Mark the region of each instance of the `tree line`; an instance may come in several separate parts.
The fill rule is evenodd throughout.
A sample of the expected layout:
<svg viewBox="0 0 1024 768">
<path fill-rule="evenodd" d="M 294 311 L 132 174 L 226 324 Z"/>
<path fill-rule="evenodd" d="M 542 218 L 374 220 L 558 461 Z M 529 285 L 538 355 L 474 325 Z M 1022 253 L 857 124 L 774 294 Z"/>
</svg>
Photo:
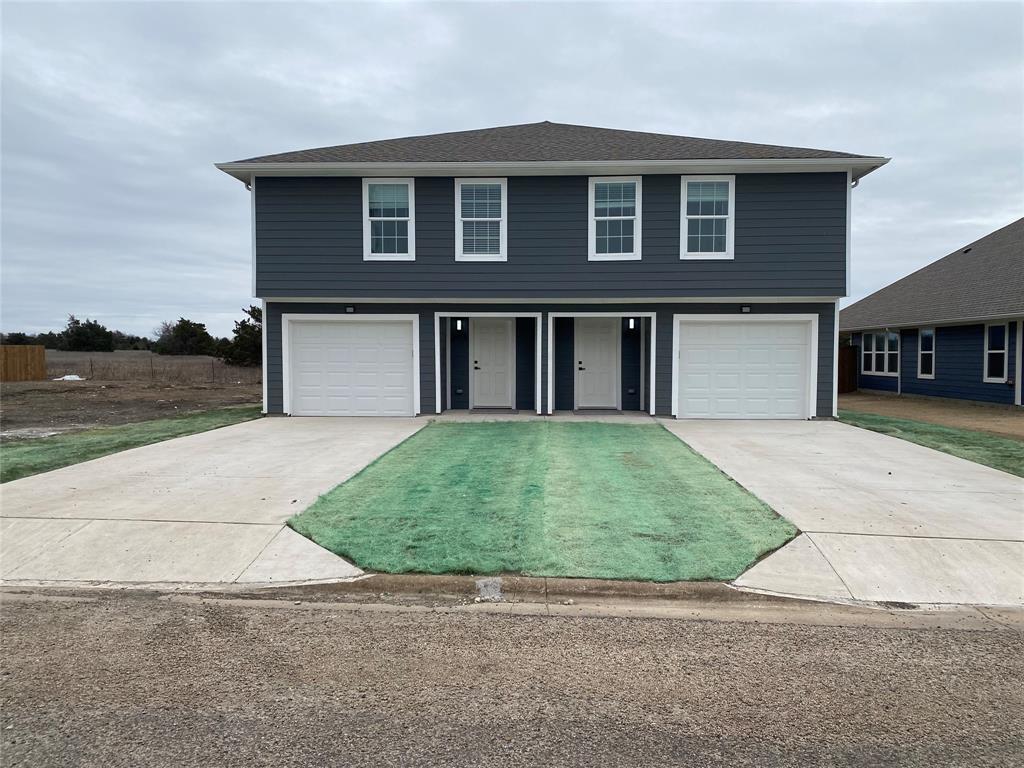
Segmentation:
<svg viewBox="0 0 1024 768">
<path fill-rule="evenodd" d="M 71 314 L 64 329 L 36 334 L 13 332 L 2 335 L 2 343 L 10 345 L 42 345 L 48 349 L 87 352 L 109 352 L 117 350 L 147 350 L 164 355 L 206 355 L 219 358 L 229 365 L 251 366 L 260 365 L 262 360 L 262 308 L 253 305 L 243 309 L 245 317 L 235 322 L 232 338 L 218 338 L 209 333 L 205 324 L 181 318 L 176 322 L 163 322 L 154 332 L 153 338 L 131 334 L 109 329 L 97 321 L 87 318 L 83 321 Z"/>
</svg>

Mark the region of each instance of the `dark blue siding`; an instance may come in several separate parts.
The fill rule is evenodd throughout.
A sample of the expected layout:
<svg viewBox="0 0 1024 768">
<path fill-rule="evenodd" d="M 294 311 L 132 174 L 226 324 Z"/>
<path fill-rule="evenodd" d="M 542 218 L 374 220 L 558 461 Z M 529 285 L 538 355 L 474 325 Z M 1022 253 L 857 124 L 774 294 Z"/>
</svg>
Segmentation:
<svg viewBox="0 0 1024 768">
<path fill-rule="evenodd" d="M 656 413 L 667 416 L 671 413 L 672 314 L 740 314 L 741 305 L 728 303 L 656 304 L 635 303 L 631 304 L 609 303 L 600 305 L 600 311 L 626 314 L 657 311 L 655 355 Z M 420 389 L 421 413 L 435 412 L 434 339 L 434 312 L 468 312 L 464 305 L 442 304 L 422 304 L 367 303 L 351 305 L 357 314 L 415 314 L 419 317 Z M 750 304 L 753 314 L 817 314 L 819 328 L 817 386 L 817 416 L 832 416 L 833 381 L 832 375 L 836 341 L 834 337 L 834 303 L 800 303 Z M 339 313 L 344 305 L 323 302 L 295 303 L 268 302 L 265 326 L 268 356 L 265 373 L 267 379 L 268 411 L 275 414 L 283 411 L 281 351 L 282 313 Z M 594 304 L 563 303 L 557 304 L 510 304 L 474 304 L 471 311 L 506 312 L 542 312 L 542 410 L 546 410 L 547 342 L 546 333 L 548 312 L 596 312 Z M 556 408 L 572 409 L 572 356 L 568 356 L 569 365 L 566 371 L 560 371 L 562 355 L 572 348 L 572 324 L 556 318 Z M 452 375 L 458 376 L 459 342 L 452 336 Z M 457 397 L 453 388 L 452 405 L 457 408 Z"/>
<path fill-rule="evenodd" d="M 509 177 L 508 182 L 508 262 L 455 262 L 454 179 L 421 177 L 415 182 L 416 258 L 414 262 L 363 261 L 361 178 L 258 178 L 256 184 L 256 294 L 261 297 L 360 298 L 550 298 L 554 299 L 731 296 L 838 296 L 845 293 L 846 175 L 842 173 L 746 174 L 736 176 L 735 260 L 680 261 L 680 176 L 652 175 L 642 178 L 642 261 L 589 262 L 587 258 L 587 177 Z"/>
<path fill-rule="evenodd" d="M 640 323 L 635 321 L 633 330 L 628 329 L 628 319 L 623 319 L 622 323 L 621 370 L 621 400 L 622 410 L 640 410 L 640 372 L 641 358 L 640 339 L 641 335 Z"/>
<path fill-rule="evenodd" d="M 536 409 L 536 381 L 535 377 L 536 365 L 535 330 L 536 322 L 533 318 L 517 318 L 515 344 L 516 408 L 524 411 Z"/>
<path fill-rule="evenodd" d="M 573 318 L 559 318 L 554 319 L 555 355 L 554 406 L 556 410 L 574 410 L 574 397 L 575 371 L 574 348 L 574 323 Z"/>
<path fill-rule="evenodd" d="M 468 318 L 450 318 L 451 348 L 451 409 L 469 409 L 469 363 Z M 461 319 L 462 330 L 456 330 L 456 319 Z"/>
<path fill-rule="evenodd" d="M 1014 402 L 1013 372 L 1016 352 L 1016 340 L 1015 325 L 1010 325 L 1008 352 L 1008 383 L 984 383 L 984 324 L 961 326 L 941 326 L 936 328 L 935 359 L 935 378 L 931 380 L 917 378 L 918 329 L 902 330 L 902 389 L 903 393 L 1010 404 Z"/>
</svg>

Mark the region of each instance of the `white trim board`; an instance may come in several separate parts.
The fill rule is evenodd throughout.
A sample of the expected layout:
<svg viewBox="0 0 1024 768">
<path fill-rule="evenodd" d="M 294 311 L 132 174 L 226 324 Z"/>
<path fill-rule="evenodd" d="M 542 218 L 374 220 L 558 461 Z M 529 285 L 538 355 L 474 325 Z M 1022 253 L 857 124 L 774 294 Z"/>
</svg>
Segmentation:
<svg viewBox="0 0 1024 768">
<path fill-rule="evenodd" d="M 265 297 L 265 301 L 280 303 L 342 303 L 355 305 L 364 304 L 404 304 L 408 303 L 457 305 L 470 304 L 546 304 L 551 305 L 602 304 L 620 304 L 641 306 L 645 304 L 765 304 L 786 303 L 799 304 L 820 303 L 832 304 L 840 297 L 830 296 L 695 297 L 592 297 L 578 298 L 568 297 L 540 298 L 535 297 L 513 298 L 504 297 L 492 298 L 477 297 L 467 298 L 457 297 L 347 297 Z M 635 311 L 626 315 L 639 316 Z"/>
<path fill-rule="evenodd" d="M 434 313 L 435 367 L 435 413 L 442 414 L 440 394 L 442 385 L 440 371 L 440 341 L 439 337 L 441 318 L 483 317 L 520 318 L 533 318 L 535 322 L 535 343 L 536 351 L 535 374 L 535 410 L 538 415 L 542 415 L 541 398 L 541 313 L 505 312 L 440 311 Z M 450 379 L 450 367 L 447 373 Z"/>
<path fill-rule="evenodd" d="M 1015 386 L 1015 405 L 1022 406 L 1022 378 L 1024 378 L 1024 352 L 1022 352 L 1022 346 L 1024 346 L 1024 319 L 1017 321 L 1017 332 L 1015 361 L 1016 365 Z"/>
<path fill-rule="evenodd" d="M 734 225 L 736 220 L 735 201 L 735 175 L 714 175 L 692 176 L 682 175 L 681 180 L 680 231 L 679 254 L 680 260 L 694 261 L 715 260 L 734 260 L 735 255 Z M 687 214 L 688 192 L 687 186 L 690 182 L 715 181 L 728 183 L 728 213 L 726 217 L 726 250 L 722 252 L 688 252 L 688 222 L 691 217 Z M 720 218 L 722 217 L 696 215 L 692 218 Z"/>
<path fill-rule="evenodd" d="M 679 419 L 679 361 L 681 326 L 683 322 L 706 323 L 723 322 L 809 322 L 809 376 L 807 401 L 808 419 L 814 419 L 817 414 L 818 352 L 819 334 L 819 316 L 815 314 L 673 314 L 672 354 L 672 398 L 671 416 Z"/>
<path fill-rule="evenodd" d="M 262 313 L 261 316 L 261 337 L 262 359 L 261 380 L 262 378 L 262 412 L 265 416 L 269 411 L 268 392 L 268 349 L 267 328 L 269 319 L 267 309 L 268 304 L 266 300 L 261 300 Z M 282 332 L 285 330 L 282 325 Z"/>
<path fill-rule="evenodd" d="M 507 178 L 454 178 L 455 194 L 455 261 L 460 262 L 505 262 L 508 258 L 507 235 L 508 223 Z M 464 184 L 496 184 L 500 186 L 501 217 L 497 219 L 463 219 L 461 206 L 462 188 Z M 464 254 L 463 249 L 463 221 L 499 221 L 499 254 Z"/>
<path fill-rule="evenodd" d="M 291 382 L 290 323 L 295 322 L 336 322 L 340 323 L 409 322 L 412 326 L 413 386 L 413 416 L 421 414 L 420 393 L 420 357 L 419 314 L 336 314 L 314 313 L 281 314 L 282 393 L 282 412 L 288 415 L 292 413 L 291 392 Z"/>
<path fill-rule="evenodd" d="M 650 342 L 651 352 L 649 362 L 649 388 L 648 411 L 650 415 L 655 416 L 655 363 L 657 358 L 656 335 L 657 318 L 655 312 L 548 312 L 548 374 L 547 381 L 548 387 L 547 410 L 548 416 L 554 413 L 554 319 L 558 317 L 614 317 L 623 318 L 634 317 L 651 319 L 651 327 Z"/>
<path fill-rule="evenodd" d="M 453 177 L 472 176 L 606 175 L 755 173 L 850 172 L 855 181 L 889 162 L 887 157 L 858 157 L 852 158 L 736 159 L 645 160 L 617 161 L 502 161 L 456 162 L 236 162 L 215 163 L 216 168 L 244 182 L 254 173 L 272 176 L 449 176 Z"/>
</svg>

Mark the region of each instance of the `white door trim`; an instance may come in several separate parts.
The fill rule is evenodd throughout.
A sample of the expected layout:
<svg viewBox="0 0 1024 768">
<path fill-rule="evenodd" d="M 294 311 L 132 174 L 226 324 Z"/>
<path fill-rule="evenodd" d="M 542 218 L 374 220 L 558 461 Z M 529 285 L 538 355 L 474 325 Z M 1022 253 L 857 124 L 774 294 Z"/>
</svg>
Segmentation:
<svg viewBox="0 0 1024 768">
<path fill-rule="evenodd" d="M 620 411 L 622 407 L 621 388 L 621 374 L 622 318 L 608 318 L 619 320 L 615 325 L 615 371 L 615 401 L 614 408 Z M 574 411 L 581 408 L 579 401 L 580 385 L 580 378 L 579 361 L 573 364 L 574 372 Z M 574 359 L 578 358 L 580 346 L 579 339 L 580 323 L 574 323 Z M 602 406 L 586 406 L 590 407 L 599 408 Z M 596 319 L 594 318 L 580 318 L 584 319 Z"/>
<path fill-rule="evenodd" d="M 350 314 L 288 313 L 281 316 L 282 349 L 282 402 L 283 412 L 288 415 L 292 414 L 291 369 L 291 352 L 290 348 L 291 324 L 297 322 L 344 323 L 409 322 L 412 327 L 413 387 L 413 415 L 420 415 L 420 375 L 419 314 Z"/>
<path fill-rule="evenodd" d="M 535 345 L 536 349 L 535 368 L 535 410 L 538 415 L 542 415 L 541 398 L 542 387 L 541 356 L 541 321 L 542 313 L 516 312 L 440 311 L 434 313 L 435 367 L 435 413 L 442 413 L 440 396 L 442 384 L 440 370 L 440 330 L 442 318 L 463 317 L 469 318 L 478 317 L 534 318 L 535 322 Z"/>
<path fill-rule="evenodd" d="M 656 312 L 580 312 L 549 312 L 548 317 L 547 404 L 547 415 L 553 414 L 554 408 L 554 319 L 558 317 L 613 317 L 626 318 L 630 317 L 645 318 L 650 318 L 651 322 L 650 343 L 651 353 L 649 357 L 649 386 L 648 411 L 650 415 L 655 416 L 655 362 L 657 358 L 656 333 Z"/>
<path fill-rule="evenodd" d="M 469 359 L 474 362 L 470 362 L 468 389 L 468 400 L 470 408 L 505 407 L 515 410 L 516 396 L 516 356 L 515 352 L 516 340 L 516 326 L 514 317 L 484 318 L 474 318 L 470 317 L 468 325 L 468 335 Z M 506 353 L 509 376 L 509 402 L 507 406 L 477 406 L 474 401 L 475 391 L 473 367 L 475 363 L 474 358 L 478 357 L 475 348 L 476 341 L 474 327 L 474 320 L 481 319 L 495 319 L 503 321 L 509 326 L 508 341 L 508 347 Z"/>
<path fill-rule="evenodd" d="M 816 414 L 817 393 L 818 327 L 819 319 L 817 314 L 745 314 L 673 314 L 672 360 L 672 403 L 671 416 L 678 418 L 679 410 L 679 362 L 681 327 L 686 322 L 700 323 L 719 322 L 805 322 L 809 324 L 808 377 L 807 410 L 808 418 L 814 418 Z"/>
</svg>

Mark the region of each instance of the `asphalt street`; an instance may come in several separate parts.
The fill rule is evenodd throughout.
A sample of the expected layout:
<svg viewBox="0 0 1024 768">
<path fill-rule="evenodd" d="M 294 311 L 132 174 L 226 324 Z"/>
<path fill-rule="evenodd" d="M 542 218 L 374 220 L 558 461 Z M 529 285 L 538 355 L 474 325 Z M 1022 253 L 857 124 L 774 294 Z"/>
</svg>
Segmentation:
<svg viewBox="0 0 1024 768">
<path fill-rule="evenodd" d="M 832 626 L 818 622 L 789 622 L 518 615 L 301 601 L 224 599 L 108 592 L 53 595 L 24 593 L 4 596 L 1 609 L 3 651 L 0 657 L 0 760 L 4 766 L 288 766 L 476 765 L 615 766 L 1020 765 L 1023 761 L 1024 663 L 1020 630 L 1012 625 L 978 627 Z"/>
</svg>

